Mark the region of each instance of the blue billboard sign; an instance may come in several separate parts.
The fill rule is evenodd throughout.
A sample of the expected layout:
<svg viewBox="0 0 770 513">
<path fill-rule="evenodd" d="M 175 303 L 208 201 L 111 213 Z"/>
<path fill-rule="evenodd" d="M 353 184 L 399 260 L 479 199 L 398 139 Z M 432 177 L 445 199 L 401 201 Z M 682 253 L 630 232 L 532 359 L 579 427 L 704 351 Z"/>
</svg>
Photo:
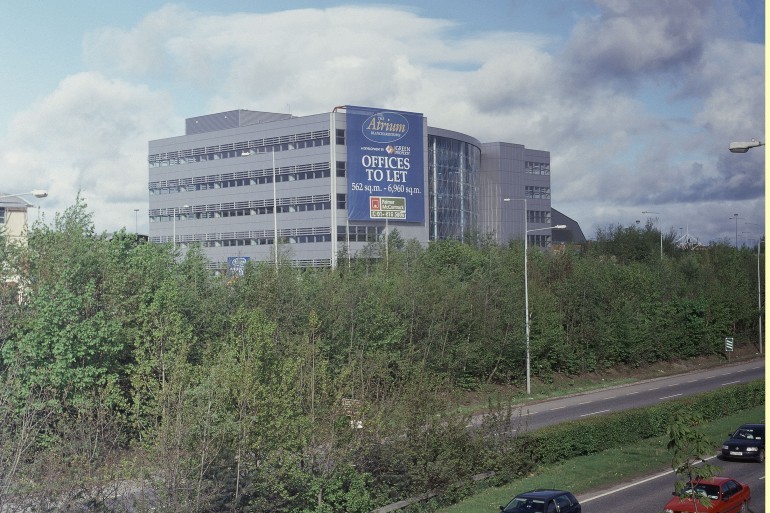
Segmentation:
<svg viewBox="0 0 770 513">
<path fill-rule="evenodd" d="M 423 115 L 419 113 L 377 110 L 372 108 L 347 106 L 346 115 L 347 174 L 348 182 L 348 219 L 353 220 L 389 220 L 420 223 L 424 222 L 424 158 Z"/>
<path fill-rule="evenodd" d="M 228 257 L 228 270 L 231 275 L 239 276 L 243 276 L 246 264 L 250 261 L 250 257 Z"/>
</svg>

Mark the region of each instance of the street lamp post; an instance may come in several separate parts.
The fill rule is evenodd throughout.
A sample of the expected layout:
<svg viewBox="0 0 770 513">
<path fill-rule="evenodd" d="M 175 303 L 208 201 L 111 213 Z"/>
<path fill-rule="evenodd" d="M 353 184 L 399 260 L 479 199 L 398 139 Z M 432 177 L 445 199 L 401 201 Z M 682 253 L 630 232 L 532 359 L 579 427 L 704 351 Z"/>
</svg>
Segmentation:
<svg viewBox="0 0 770 513">
<path fill-rule="evenodd" d="M 662 223 L 660 219 L 660 217 L 658 217 L 658 224 L 660 236 L 660 255 L 661 261 L 663 258 L 663 244 L 662 227 Z M 643 214 L 655 214 L 659 216 L 660 216 L 660 213 L 651 211 L 642 211 Z"/>
<path fill-rule="evenodd" d="M 528 229 L 528 221 L 527 202 L 526 198 L 504 198 L 503 202 L 516 201 L 523 201 L 524 207 L 524 229 L 523 233 L 524 243 L 524 281 L 525 303 L 525 331 L 526 335 L 525 344 L 526 374 L 526 393 L 531 395 L 530 331 L 530 321 L 529 306 L 528 283 L 528 234 L 535 231 L 557 229 L 565 229 L 567 225 L 559 225 L 548 227 Z"/>
<path fill-rule="evenodd" d="M 762 321 L 762 309 L 761 286 L 760 260 L 761 254 L 761 243 L 765 242 L 764 240 L 760 239 L 757 244 L 757 272 L 758 294 L 758 309 L 759 331 L 759 350 L 760 354 L 763 354 L 763 344 Z"/>
<path fill-rule="evenodd" d="M 730 151 L 734 153 L 746 153 L 750 148 L 762 146 L 764 145 L 764 143 L 753 138 L 748 142 L 731 142 L 729 148 Z"/>
<path fill-rule="evenodd" d="M 172 207 L 172 211 L 173 217 L 172 216 L 173 224 L 172 232 L 173 244 L 175 250 L 176 248 L 176 218 L 179 212 L 179 207 Z M 188 207 L 190 206 L 185 204 L 182 208 L 186 208 L 184 209 L 190 208 Z"/>
<path fill-rule="evenodd" d="M 526 333 L 526 391 L 529 396 L 531 392 L 530 365 L 530 319 L 528 293 L 528 267 L 527 263 L 528 241 L 528 234 L 532 232 L 543 230 L 562 229 L 566 229 L 566 225 L 556 225 L 554 226 L 525 230 L 524 241 L 524 270 L 525 292 Z"/>
<path fill-rule="evenodd" d="M 38 190 L 33 190 L 29 192 L 20 193 L 16 194 L 8 194 L 0 195 L 0 199 L 12 197 L 26 196 L 30 195 L 39 198 L 44 198 L 48 196 L 48 191 L 36 189 Z"/>
<path fill-rule="evenodd" d="M 734 218 L 735 222 L 735 247 L 737 250 L 738 246 L 738 220 L 742 218 L 739 218 L 739 213 L 735 213 L 732 217 L 727 219 L 733 220 Z"/>
</svg>

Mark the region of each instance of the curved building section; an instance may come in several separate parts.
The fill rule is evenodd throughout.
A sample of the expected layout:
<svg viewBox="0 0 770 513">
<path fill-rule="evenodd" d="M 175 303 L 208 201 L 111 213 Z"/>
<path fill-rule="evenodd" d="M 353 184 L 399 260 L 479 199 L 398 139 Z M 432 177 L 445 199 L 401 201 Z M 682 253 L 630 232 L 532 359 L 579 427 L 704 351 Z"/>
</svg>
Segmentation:
<svg viewBox="0 0 770 513">
<path fill-rule="evenodd" d="M 428 158 L 429 206 L 430 217 L 429 226 L 429 240 L 456 239 L 464 242 L 470 234 L 478 232 L 478 184 L 481 165 L 481 143 L 476 139 L 460 133 L 428 126 Z"/>
</svg>

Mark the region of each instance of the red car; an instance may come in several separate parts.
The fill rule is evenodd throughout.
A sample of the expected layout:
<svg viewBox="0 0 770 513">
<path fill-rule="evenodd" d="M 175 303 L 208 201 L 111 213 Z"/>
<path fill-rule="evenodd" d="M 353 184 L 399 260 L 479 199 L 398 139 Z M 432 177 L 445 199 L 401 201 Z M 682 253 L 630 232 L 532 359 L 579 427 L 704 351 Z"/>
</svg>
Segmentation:
<svg viewBox="0 0 770 513">
<path fill-rule="evenodd" d="M 707 479 L 698 480 L 685 488 L 684 493 L 688 495 L 683 498 L 676 496 L 667 503 L 664 509 L 664 513 L 672 513 L 695 512 L 696 508 L 695 500 L 692 495 L 694 489 L 696 496 L 707 497 L 712 504 L 707 508 L 701 503 L 697 503 L 697 511 L 704 513 L 744 513 L 748 511 L 748 506 L 751 496 L 751 492 L 749 486 L 734 479 L 725 477 L 714 477 Z"/>
</svg>

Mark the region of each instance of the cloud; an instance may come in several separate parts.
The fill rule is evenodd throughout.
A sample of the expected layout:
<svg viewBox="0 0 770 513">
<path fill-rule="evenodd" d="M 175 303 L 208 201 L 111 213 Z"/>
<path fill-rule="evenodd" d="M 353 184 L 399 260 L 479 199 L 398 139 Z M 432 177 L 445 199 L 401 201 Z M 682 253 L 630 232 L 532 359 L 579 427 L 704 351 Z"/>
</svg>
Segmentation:
<svg viewBox="0 0 770 513">
<path fill-rule="evenodd" d="M 581 19 L 576 25 L 565 53 L 573 78 L 578 86 L 598 81 L 617 82 L 620 87 L 637 87 L 661 74 L 676 74 L 699 60 L 706 37 L 711 3 L 700 0 L 657 0 L 653 2 L 630 0 L 596 0 L 601 12 L 598 17 Z"/>
<path fill-rule="evenodd" d="M 183 118 L 240 108 L 306 115 L 327 112 L 339 104 L 373 105 L 426 113 L 430 125 L 468 134 L 483 141 L 508 141 L 551 152 L 553 205 L 582 224 L 588 236 L 591 228 L 638 217 L 641 210 L 652 209 L 719 227 L 717 208 L 764 211 L 764 195 L 755 169 L 764 169 L 764 149 L 737 156 L 725 152 L 729 141 L 764 137 L 764 45 L 740 40 L 742 22 L 733 3 L 692 0 L 598 0 L 594 17 L 578 11 L 569 38 L 513 31 L 463 33 L 461 25 L 438 16 L 425 16 L 404 8 L 380 5 L 288 10 L 270 13 L 239 12 L 214 16 L 171 4 L 151 12 L 130 28 L 103 27 L 85 36 L 83 48 L 88 71 L 63 79 L 56 90 L 15 117 L 1 158 L 20 172 L 12 185 L 56 188 L 62 207 L 69 205 L 79 187 L 97 213 L 97 225 L 110 230 L 133 221 L 132 208 L 147 208 L 147 140 L 183 134 Z M 729 225 L 708 234 L 717 239 Z"/>
<path fill-rule="evenodd" d="M 79 190 L 91 208 L 97 213 L 95 221 L 103 229 L 125 225 L 124 219 L 135 203 L 147 201 L 147 175 L 146 152 L 148 136 L 171 131 L 175 124 L 168 96 L 150 90 L 145 85 L 134 85 L 93 72 L 84 72 L 63 78 L 55 91 L 17 115 L 10 124 L 8 138 L 0 148 L 0 158 L 5 169 L 14 169 L 13 175 L 6 186 L 16 192 L 40 188 L 49 190 L 50 196 L 39 203 L 46 212 L 61 211 L 73 204 Z"/>
</svg>

